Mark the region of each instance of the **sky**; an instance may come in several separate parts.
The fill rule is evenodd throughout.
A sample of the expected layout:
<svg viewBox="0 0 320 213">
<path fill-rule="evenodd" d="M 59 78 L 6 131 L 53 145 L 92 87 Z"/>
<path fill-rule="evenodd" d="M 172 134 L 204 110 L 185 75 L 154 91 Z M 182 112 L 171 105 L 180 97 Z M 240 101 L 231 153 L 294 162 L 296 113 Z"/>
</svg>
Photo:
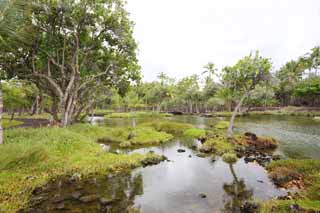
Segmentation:
<svg viewBox="0 0 320 213">
<path fill-rule="evenodd" d="M 320 0 L 128 0 L 127 9 L 130 14 L 130 18 L 135 22 L 134 36 L 139 46 L 138 56 L 145 82 L 155 80 L 160 72 L 164 72 L 170 76 L 178 79 L 193 74 L 200 74 L 204 71 L 203 66 L 209 62 L 213 62 L 219 70 L 224 66 L 235 64 L 237 60 L 249 54 L 253 51 L 258 50 L 262 56 L 271 58 L 275 70 L 288 61 L 305 54 L 313 47 L 320 44 Z"/>
</svg>

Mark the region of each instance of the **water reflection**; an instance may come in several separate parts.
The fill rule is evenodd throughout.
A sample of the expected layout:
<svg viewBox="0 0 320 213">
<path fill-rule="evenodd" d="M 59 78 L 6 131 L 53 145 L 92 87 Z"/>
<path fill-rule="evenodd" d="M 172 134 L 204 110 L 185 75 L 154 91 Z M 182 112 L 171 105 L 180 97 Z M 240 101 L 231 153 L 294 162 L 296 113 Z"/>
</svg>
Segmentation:
<svg viewBox="0 0 320 213">
<path fill-rule="evenodd" d="M 229 164 L 229 168 L 233 178 L 233 181 L 230 183 L 226 183 L 222 186 L 225 192 L 228 197 L 225 201 L 223 212 L 229 212 L 234 213 L 241 212 L 240 208 L 244 203 L 244 202 L 252 199 L 253 197 L 253 190 L 251 189 L 247 189 L 247 187 L 243 179 L 239 179 L 236 174 L 233 164 Z"/>
<path fill-rule="evenodd" d="M 133 206 L 136 195 L 143 195 L 143 179 L 141 174 L 137 174 L 133 175 L 127 172 L 127 174 L 123 174 L 112 177 L 94 177 L 81 180 L 76 180 L 72 177 L 61 177 L 56 180 L 51 181 L 50 183 L 43 187 L 35 190 L 31 199 L 31 208 L 27 210 L 21 210 L 21 212 L 67 212 L 115 212 L 113 213 L 125 212 Z"/>
</svg>

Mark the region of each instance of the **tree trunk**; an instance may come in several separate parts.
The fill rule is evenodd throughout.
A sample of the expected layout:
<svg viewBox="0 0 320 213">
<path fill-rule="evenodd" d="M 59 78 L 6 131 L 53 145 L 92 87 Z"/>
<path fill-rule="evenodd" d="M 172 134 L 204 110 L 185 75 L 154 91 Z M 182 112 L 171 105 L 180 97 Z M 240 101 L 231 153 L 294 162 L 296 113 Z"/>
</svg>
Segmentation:
<svg viewBox="0 0 320 213">
<path fill-rule="evenodd" d="M 3 134 L 2 121 L 3 105 L 2 93 L 2 89 L 1 80 L 0 82 L 0 145 L 4 143 L 3 138 Z"/>
<path fill-rule="evenodd" d="M 230 139 L 232 138 L 233 134 L 233 127 L 235 118 L 237 113 L 241 107 L 242 104 L 244 100 L 247 96 L 247 92 L 246 92 L 241 99 L 233 111 L 230 121 L 229 126 L 227 132 L 227 138 Z"/>
</svg>

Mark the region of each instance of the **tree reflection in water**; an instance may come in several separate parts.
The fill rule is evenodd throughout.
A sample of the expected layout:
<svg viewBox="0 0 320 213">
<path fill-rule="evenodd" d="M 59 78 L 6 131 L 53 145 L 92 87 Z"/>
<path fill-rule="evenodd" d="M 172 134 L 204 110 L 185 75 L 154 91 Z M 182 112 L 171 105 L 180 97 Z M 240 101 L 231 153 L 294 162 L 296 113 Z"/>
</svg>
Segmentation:
<svg viewBox="0 0 320 213">
<path fill-rule="evenodd" d="M 246 189 L 246 186 L 244 180 L 242 179 L 239 180 L 235 172 L 233 164 L 229 164 L 229 166 L 233 179 L 232 183 L 224 183 L 223 188 L 228 197 L 225 202 L 224 209 L 221 211 L 225 212 L 229 212 L 236 213 L 241 212 L 240 206 L 241 207 L 244 203 L 244 202 L 252 199 L 253 195 L 253 191 L 251 190 Z"/>
<path fill-rule="evenodd" d="M 61 177 L 50 182 L 35 193 L 31 199 L 30 205 L 30 209 L 26 210 L 21 210 L 21 212 L 59 212 L 63 211 L 74 212 L 125 212 L 134 205 L 134 200 L 137 195 L 143 195 L 143 179 L 141 173 L 134 176 L 130 173 L 123 174 L 108 178 L 104 176 L 100 177 L 94 177 L 76 181 L 70 181 L 70 177 Z"/>
</svg>

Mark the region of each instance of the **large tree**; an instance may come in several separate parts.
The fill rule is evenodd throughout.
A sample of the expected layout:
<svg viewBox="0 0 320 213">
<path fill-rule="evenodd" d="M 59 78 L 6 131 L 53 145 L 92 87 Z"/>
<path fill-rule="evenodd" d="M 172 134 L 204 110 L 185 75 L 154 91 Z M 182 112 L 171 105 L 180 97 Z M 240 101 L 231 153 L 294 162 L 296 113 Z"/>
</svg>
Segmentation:
<svg viewBox="0 0 320 213">
<path fill-rule="evenodd" d="M 234 66 L 224 68 L 222 72 L 222 77 L 225 87 L 232 91 L 238 98 L 237 104 L 233 111 L 230 122 L 227 132 L 227 137 L 230 138 L 233 136 L 233 126 L 235 118 L 237 113 L 240 109 L 246 97 L 248 97 L 249 93 L 255 89 L 257 85 L 258 85 L 270 78 L 270 70 L 272 66 L 270 60 L 266 58 L 261 57 L 257 51 L 255 54 L 251 54 L 238 61 Z"/>
<path fill-rule="evenodd" d="M 111 85 L 121 87 L 127 86 L 131 80 L 135 80 L 140 77 L 139 68 L 136 57 L 136 43 L 132 35 L 133 24 L 129 19 L 122 0 L 101 0 L 97 1 L 85 0 L 70 0 L 66 1 L 60 0 L 36 0 L 28 2 L 32 11 L 26 16 L 22 30 L 28 33 L 28 38 L 15 49 L 7 49 L 0 54 L 4 61 L 2 66 L 10 77 L 16 77 L 34 82 L 40 90 L 50 95 L 53 101 L 52 115 L 57 120 L 59 111 L 61 115 L 61 126 L 65 126 L 74 121 L 79 114 L 92 106 L 90 98 L 98 87 Z M 10 44 L 16 42 L 13 37 L 6 37 L 5 41 Z"/>
</svg>

